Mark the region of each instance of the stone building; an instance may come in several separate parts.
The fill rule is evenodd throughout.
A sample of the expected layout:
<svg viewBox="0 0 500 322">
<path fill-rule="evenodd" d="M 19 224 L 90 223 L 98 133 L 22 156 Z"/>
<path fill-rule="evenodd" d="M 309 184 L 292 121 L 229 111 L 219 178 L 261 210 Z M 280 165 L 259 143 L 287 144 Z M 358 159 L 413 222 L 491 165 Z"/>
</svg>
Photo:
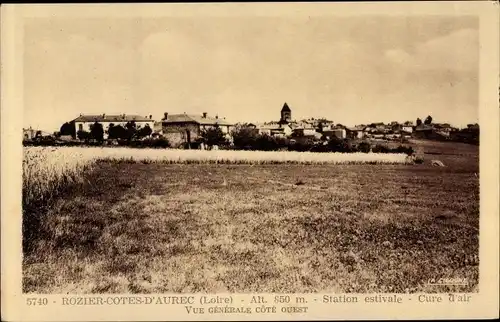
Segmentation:
<svg viewBox="0 0 500 322">
<path fill-rule="evenodd" d="M 137 128 L 145 127 L 147 125 L 153 130 L 155 121 L 152 119 L 152 115 L 147 116 L 131 115 L 124 114 L 118 115 L 109 115 L 105 114 L 95 115 L 87 115 L 79 114 L 81 115 L 72 121 L 75 125 L 76 133 L 79 131 L 84 131 L 91 132 L 91 125 L 96 122 L 102 124 L 105 132 L 104 134 L 104 138 L 108 137 L 106 132 L 108 129 L 110 124 L 116 126 L 120 125 L 124 127 L 129 122 L 134 121 Z"/>
<path fill-rule="evenodd" d="M 31 140 L 35 137 L 36 133 L 36 130 L 35 130 L 30 127 L 31 128 L 23 128 L 23 140 Z"/>
<path fill-rule="evenodd" d="M 203 130 L 216 127 L 219 127 L 223 133 L 229 136 L 230 131 L 233 126 L 233 124 L 225 120 L 225 118 L 219 118 L 218 116 L 212 117 L 208 116 L 206 112 L 201 115 L 183 114 L 172 114 L 164 113 L 164 117 L 162 120 L 162 133 L 164 137 L 168 139 L 172 147 L 178 147 L 186 143 L 190 144 L 200 137 Z"/>
<path fill-rule="evenodd" d="M 288 123 L 292 121 L 291 110 L 286 102 L 285 102 L 281 110 L 281 112 L 280 123 L 284 123 L 284 124 Z"/>
</svg>

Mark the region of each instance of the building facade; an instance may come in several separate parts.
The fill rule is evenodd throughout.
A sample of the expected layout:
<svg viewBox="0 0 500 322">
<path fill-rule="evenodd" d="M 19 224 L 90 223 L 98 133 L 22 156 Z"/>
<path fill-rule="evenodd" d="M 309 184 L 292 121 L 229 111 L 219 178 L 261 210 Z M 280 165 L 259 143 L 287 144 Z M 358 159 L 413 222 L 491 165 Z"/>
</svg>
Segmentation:
<svg viewBox="0 0 500 322">
<path fill-rule="evenodd" d="M 104 114 L 98 115 L 85 115 L 81 114 L 80 116 L 73 120 L 75 127 L 76 134 L 80 131 L 91 132 L 91 127 L 95 122 L 99 123 L 103 125 L 104 133 L 105 140 L 108 136 L 107 131 L 112 123 L 115 127 L 116 126 L 120 125 L 124 127 L 129 122 L 133 121 L 138 129 L 146 126 L 147 125 L 153 130 L 155 121 L 152 119 L 152 115 L 147 116 L 131 115 L 124 114 L 120 115 L 108 115 Z"/>
<path fill-rule="evenodd" d="M 200 138 L 203 130 L 205 130 L 217 127 L 229 138 L 229 133 L 234 125 L 223 118 L 215 117 L 211 117 L 204 113 L 202 115 L 182 114 L 172 114 L 164 113 L 164 116 L 162 120 L 162 133 L 164 137 L 168 139 L 172 147 L 178 147 L 186 143 L 190 144 Z"/>
<path fill-rule="evenodd" d="M 23 128 L 23 140 L 33 140 L 35 138 L 36 134 L 37 131 L 34 129 L 30 127 L 31 128 Z"/>
</svg>

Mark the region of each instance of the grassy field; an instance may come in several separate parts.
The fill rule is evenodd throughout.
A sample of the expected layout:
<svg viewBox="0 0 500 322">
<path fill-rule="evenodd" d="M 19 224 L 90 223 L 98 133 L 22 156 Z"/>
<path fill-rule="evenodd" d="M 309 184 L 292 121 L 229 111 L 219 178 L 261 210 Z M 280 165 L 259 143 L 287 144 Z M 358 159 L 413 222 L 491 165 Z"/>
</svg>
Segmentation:
<svg viewBox="0 0 500 322">
<path fill-rule="evenodd" d="M 478 146 L 420 141 L 413 143 L 432 153 L 425 156 L 426 160 L 422 165 L 354 164 L 328 164 L 316 165 L 174 164 L 101 161 L 84 174 L 84 180 L 72 186 L 51 202 L 51 206 L 37 211 L 39 223 L 23 262 L 23 292 L 60 293 L 247 292 L 410 292 L 477 291 L 478 278 L 479 212 Z M 444 277 L 468 279 L 468 286 L 427 286 L 427 281 Z M 441 160 L 447 167 L 433 167 L 428 163 L 433 159 Z"/>
</svg>

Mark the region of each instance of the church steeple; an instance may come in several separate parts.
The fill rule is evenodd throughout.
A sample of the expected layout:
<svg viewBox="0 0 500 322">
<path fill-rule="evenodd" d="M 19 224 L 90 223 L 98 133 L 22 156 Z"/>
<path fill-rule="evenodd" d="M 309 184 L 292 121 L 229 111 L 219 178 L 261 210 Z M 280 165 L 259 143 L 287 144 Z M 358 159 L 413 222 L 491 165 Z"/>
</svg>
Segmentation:
<svg viewBox="0 0 500 322">
<path fill-rule="evenodd" d="M 291 121 L 291 110 L 286 102 L 285 102 L 281 110 L 280 124 L 281 123 L 287 123 Z"/>
</svg>

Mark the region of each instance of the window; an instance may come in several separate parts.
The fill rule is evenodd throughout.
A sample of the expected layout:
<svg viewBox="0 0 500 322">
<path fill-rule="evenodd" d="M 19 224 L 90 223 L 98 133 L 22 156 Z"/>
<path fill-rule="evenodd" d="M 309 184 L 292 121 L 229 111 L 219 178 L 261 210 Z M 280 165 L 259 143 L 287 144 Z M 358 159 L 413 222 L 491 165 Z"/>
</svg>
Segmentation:
<svg viewBox="0 0 500 322">
<path fill-rule="evenodd" d="M 79 124 L 79 131 L 83 131 L 83 124 Z"/>
</svg>

